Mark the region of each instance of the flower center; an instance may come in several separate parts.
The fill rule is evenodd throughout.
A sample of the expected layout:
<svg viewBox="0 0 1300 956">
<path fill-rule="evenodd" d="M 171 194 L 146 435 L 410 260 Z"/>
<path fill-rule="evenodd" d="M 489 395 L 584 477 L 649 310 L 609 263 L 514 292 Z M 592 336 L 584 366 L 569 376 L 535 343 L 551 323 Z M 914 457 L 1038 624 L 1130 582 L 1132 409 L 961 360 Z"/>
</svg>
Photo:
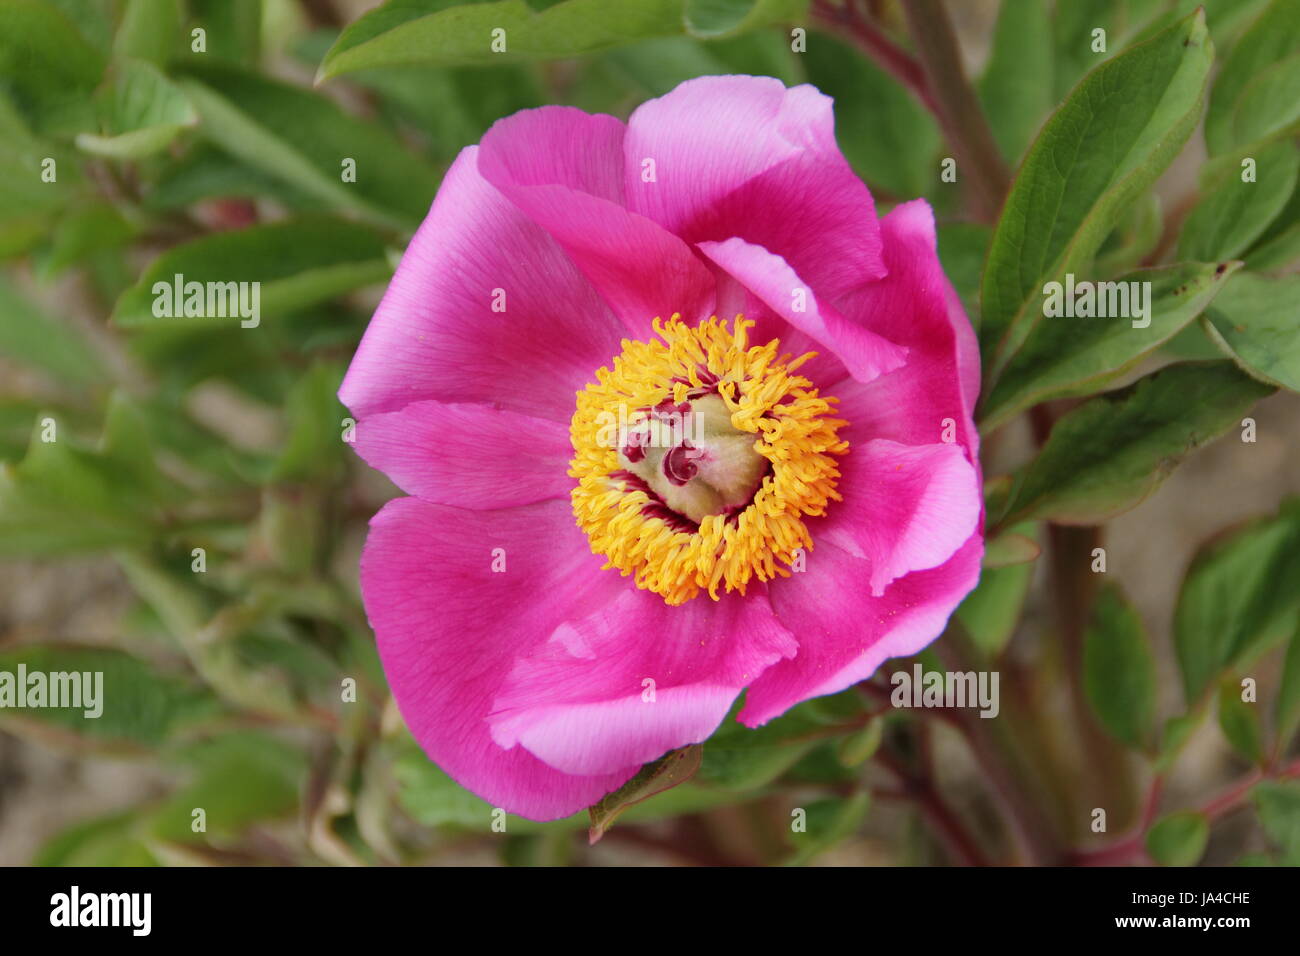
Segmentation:
<svg viewBox="0 0 1300 956">
<path fill-rule="evenodd" d="M 578 525 L 588 534 L 592 549 L 642 588 L 656 592 L 674 606 L 705 592 L 718 600 L 720 588 L 744 592 L 749 580 L 788 576 L 813 544 L 802 518 L 824 514 L 828 500 L 838 500 L 836 458 L 849 448 L 836 434 L 844 422 L 833 417 L 835 398 L 822 397 L 797 370 L 813 353 L 795 359 L 779 353 L 779 340 L 750 347 L 746 332 L 754 324 L 738 316 L 732 329 L 715 317 L 689 329 L 676 315 L 665 324 L 656 318 L 653 328 L 663 341 L 624 341 L 622 353 L 579 394 L 570 434 L 575 453 L 568 473 L 579 481 L 571 496 Z"/>
</svg>

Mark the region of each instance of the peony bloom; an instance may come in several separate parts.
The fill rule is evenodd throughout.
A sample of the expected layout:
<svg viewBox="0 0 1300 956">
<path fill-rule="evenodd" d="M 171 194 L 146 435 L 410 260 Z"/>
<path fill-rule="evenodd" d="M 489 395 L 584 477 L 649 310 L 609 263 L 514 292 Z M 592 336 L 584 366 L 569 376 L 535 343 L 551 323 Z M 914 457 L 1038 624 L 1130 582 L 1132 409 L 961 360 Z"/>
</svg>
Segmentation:
<svg viewBox="0 0 1300 956">
<path fill-rule="evenodd" d="M 918 199 L 877 218 L 871 196 L 836 148 L 831 101 L 809 85 L 788 89 L 775 79 L 732 76 L 695 79 L 637 109 L 627 121 L 554 106 L 506 117 L 455 161 L 378 308 L 339 393 L 358 420 L 355 449 L 407 493 L 374 516 L 360 567 L 364 599 L 390 685 L 406 722 L 432 761 L 492 804 L 537 820 L 562 817 L 590 805 L 667 751 L 708 738 L 745 690 L 741 722 L 756 727 L 805 699 L 838 691 L 869 676 L 887 658 L 915 653 L 935 638 L 980 574 L 983 510 L 972 409 L 980 379 L 974 333 L 937 259 L 932 210 Z"/>
</svg>

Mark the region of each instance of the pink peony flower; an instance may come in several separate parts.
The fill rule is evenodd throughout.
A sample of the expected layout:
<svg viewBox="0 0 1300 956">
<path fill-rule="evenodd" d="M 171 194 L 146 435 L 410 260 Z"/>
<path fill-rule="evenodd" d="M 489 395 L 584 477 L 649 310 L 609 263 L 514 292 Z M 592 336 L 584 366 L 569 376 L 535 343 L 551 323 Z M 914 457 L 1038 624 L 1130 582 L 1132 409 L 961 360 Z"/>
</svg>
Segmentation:
<svg viewBox="0 0 1300 956">
<path fill-rule="evenodd" d="M 627 121 L 554 106 L 508 116 L 456 159 L 370 324 L 339 393 L 357 419 L 356 450 L 406 492 L 374 516 L 360 567 L 364 599 L 390 685 L 406 722 L 432 761 L 491 804 L 536 820 L 562 817 L 590 805 L 667 751 L 709 738 L 743 690 L 742 723 L 756 727 L 805 699 L 838 691 L 869 676 L 886 658 L 916 653 L 935 638 L 980 574 L 983 510 L 972 409 L 979 388 L 978 354 L 972 330 L 937 258 L 932 210 L 918 199 L 882 217 L 835 145 L 831 101 L 809 85 L 788 89 L 774 79 L 731 76 L 696 79 L 638 108 Z"/>
</svg>

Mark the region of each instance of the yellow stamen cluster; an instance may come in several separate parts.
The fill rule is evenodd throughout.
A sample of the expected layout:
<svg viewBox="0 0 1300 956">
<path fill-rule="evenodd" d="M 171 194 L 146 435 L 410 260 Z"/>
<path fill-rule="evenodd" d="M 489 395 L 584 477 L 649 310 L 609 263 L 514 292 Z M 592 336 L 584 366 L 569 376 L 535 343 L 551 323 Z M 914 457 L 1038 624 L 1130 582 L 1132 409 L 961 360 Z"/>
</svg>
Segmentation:
<svg viewBox="0 0 1300 956">
<path fill-rule="evenodd" d="M 755 324 L 738 315 L 732 329 L 716 316 L 691 329 L 675 315 L 666 324 L 656 318 L 653 328 L 663 341 L 623 341 L 621 354 L 579 394 L 570 432 L 575 454 L 568 474 L 579 481 L 571 496 L 578 525 L 587 533 L 593 552 L 608 558 L 605 566 L 633 576 L 637 586 L 661 594 L 669 605 L 679 605 L 705 591 L 717 601 L 721 588 L 743 592 L 753 576 L 762 581 L 785 575 L 813 545 L 802 517 L 823 515 L 829 501 L 842 499 L 835 489 L 839 474 L 835 456 L 845 454 L 849 444 L 836 436 L 844 421 L 832 417 L 834 398 L 822 397 L 806 378 L 793 373 L 816 353 L 794 358 L 778 354 L 779 340 L 756 346 L 747 345 L 747 330 Z M 715 382 L 736 430 L 755 434 L 754 450 L 771 463 L 750 504 L 735 515 L 708 515 L 693 532 L 646 510 L 653 500 L 643 487 L 622 477 L 618 450 L 608 438 L 610 417 L 620 409 L 653 407 L 668 398 L 681 404 L 691 391 Z"/>
</svg>

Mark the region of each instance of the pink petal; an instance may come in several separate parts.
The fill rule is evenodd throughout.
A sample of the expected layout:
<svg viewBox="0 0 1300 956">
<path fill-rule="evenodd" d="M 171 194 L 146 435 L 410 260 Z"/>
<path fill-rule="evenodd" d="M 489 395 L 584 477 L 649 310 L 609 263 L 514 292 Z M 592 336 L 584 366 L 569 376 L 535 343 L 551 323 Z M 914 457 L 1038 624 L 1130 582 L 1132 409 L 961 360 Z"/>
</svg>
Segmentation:
<svg viewBox="0 0 1300 956">
<path fill-rule="evenodd" d="M 778 80 L 763 77 L 717 76 L 688 80 L 666 95 L 641 105 L 630 118 L 624 147 L 629 208 L 647 215 L 691 243 L 740 237 L 780 255 L 824 297 L 830 299 L 884 274 L 879 229 L 870 192 L 844 159 L 835 141 L 832 101 L 809 85 L 788 89 Z M 643 182 L 643 162 L 655 160 L 656 181 Z"/>
<path fill-rule="evenodd" d="M 853 582 L 866 582 L 872 572 L 868 562 L 831 545 L 819 542 L 808 558 L 806 571 L 775 583 L 772 589 L 772 605 L 781 620 L 798 631 L 799 655 L 773 665 L 749 688 L 739 720 L 748 726 L 758 726 L 807 698 L 834 693 L 870 676 L 888 658 L 916 654 L 942 632 L 951 613 L 978 580 L 983 547 L 977 534 L 941 567 L 912 573 L 894 582 L 882 597 L 867 597 Z"/>
<path fill-rule="evenodd" d="M 587 617 L 629 586 L 618 575 L 600 570 L 601 560 L 590 553 L 585 536 L 575 526 L 568 502 L 556 501 L 495 511 L 465 511 L 409 497 L 390 502 L 372 521 L 361 564 L 361 581 L 366 607 L 389 684 L 406 723 L 431 759 L 461 784 L 495 806 L 534 819 L 558 819 L 582 809 L 625 782 L 640 766 L 633 762 L 590 776 L 567 774 L 550 767 L 522 748 L 505 751 L 491 740 L 486 717 L 516 659 L 542 646 L 549 635 L 568 620 Z M 505 572 L 493 572 L 494 550 L 504 549 Z"/>
<path fill-rule="evenodd" d="M 813 520 L 810 529 L 817 544 L 828 543 L 870 563 L 869 583 L 872 596 L 881 597 L 887 585 L 908 572 L 933 568 L 945 562 L 973 534 L 981 518 L 982 504 L 979 477 L 959 444 L 905 445 L 879 438 L 854 448 L 840 461 L 841 477 L 836 488 L 845 498 L 831 509 L 825 518 Z"/>
<path fill-rule="evenodd" d="M 720 242 L 700 242 L 697 247 L 711 260 L 760 298 L 769 308 L 792 326 L 832 352 L 852 377 L 863 383 L 904 365 L 906 351 L 859 324 L 847 320 L 826 302 L 820 300 L 785 260 L 761 247 L 736 238 Z"/>
<path fill-rule="evenodd" d="M 793 636 L 775 620 L 761 588 L 743 597 L 734 593 L 717 602 L 701 596 L 679 607 L 668 607 L 658 595 L 642 590 L 627 591 L 616 601 L 585 618 L 568 623 L 510 674 L 491 717 L 493 738 L 503 747 L 521 746 L 551 765 L 572 773 L 596 774 L 654 760 L 669 750 L 705 740 L 722 721 L 741 689 L 776 661 L 796 653 Z M 653 701 L 649 699 L 647 680 L 653 681 Z"/>
<path fill-rule="evenodd" d="M 564 106 L 522 111 L 497 122 L 483 138 L 478 162 L 481 174 L 560 244 L 625 325 L 629 335 L 642 340 L 653 335 L 650 320 L 679 312 L 690 323 L 709 316 L 713 309 L 713 277 L 683 241 L 649 219 L 624 207 L 622 171 L 623 124 L 611 117 L 590 115 Z"/>
<path fill-rule="evenodd" d="M 567 428 L 562 424 L 488 406 L 421 401 L 397 411 L 368 416 L 356 429 L 355 449 L 373 467 L 383 472 L 405 492 L 435 502 L 467 508 L 501 508 L 555 498 L 568 499 L 575 482 L 566 474 L 573 452 Z"/>
<path fill-rule="evenodd" d="M 971 416 L 979 389 L 979 354 L 974 332 L 941 268 L 937 255 L 932 211 L 922 199 L 900 205 L 881 220 L 889 276 L 862 288 L 838 304 L 845 315 L 909 350 L 906 365 L 867 384 L 845 380 L 829 390 L 840 399 L 840 415 L 852 424 L 841 434 L 855 444 L 875 438 L 886 438 L 906 444 L 928 444 L 945 440 L 946 420 L 951 419 L 956 440 L 968 450 L 973 461 L 978 452 L 979 440 Z"/>
<path fill-rule="evenodd" d="M 360 421 L 374 413 L 392 411 L 418 400 L 497 403 L 503 408 L 567 423 L 573 414 L 575 393 L 619 352 L 623 328 L 557 243 L 496 191 L 476 171 L 477 146 L 462 152 L 446 175 L 430 213 L 413 238 L 353 360 L 339 394 Z M 505 290 L 505 312 L 492 311 L 495 289 Z"/>
</svg>

